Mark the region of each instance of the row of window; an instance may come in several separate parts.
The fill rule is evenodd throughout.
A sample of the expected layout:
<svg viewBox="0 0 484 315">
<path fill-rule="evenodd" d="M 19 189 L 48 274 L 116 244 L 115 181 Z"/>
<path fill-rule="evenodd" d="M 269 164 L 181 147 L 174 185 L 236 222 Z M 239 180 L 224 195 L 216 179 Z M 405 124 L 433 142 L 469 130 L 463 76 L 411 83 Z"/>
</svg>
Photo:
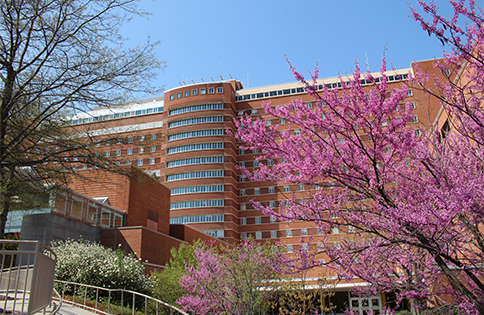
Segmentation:
<svg viewBox="0 0 484 315">
<path fill-rule="evenodd" d="M 202 104 L 189 106 L 175 109 L 169 111 L 169 116 L 171 116 L 179 114 L 205 110 L 212 110 L 223 109 L 223 103 L 217 103 L 213 104 Z"/>
<path fill-rule="evenodd" d="M 181 187 L 171 189 L 171 195 L 175 195 L 191 193 L 195 193 L 216 192 L 220 192 L 224 191 L 224 186 L 222 185 L 203 185 L 199 186 L 195 186 Z"/>
<path fill-rule="evenodd" d="M 198 200 L 186 201 L 171 203 L 170 206 L 170 210 L 181 209 L 191 208 L 210 207 L 223 207 L 224 205 L 224 200 L 222 199 L 214 199 L 212 200 Z"/>
<path fill-rule="evenodd" d="M 190 138 L 195 137 L 208 136 L 212 136 L 223 135 L 224 131 L 223 129 L 209 129 L 205 130 L 199 130 L 180 133 L 175 134 L 171 135 L 168 136 L 168 141 L 172 141 L 177 140 Z"/>
<path fill-rule="evenodd" d="M 195 124 L 209 123 L 218 122 L 223 122 L 223 116 L 209 116 L 205 117 L 198 117 L 187 119 L 171 122 L 168 124 L 168 128 L 173 128 L 181 126 L 185 126 Z"/>
<path fill-rule="evenodd" d="M 176 217 L 170 218 L 170 224 L 178 224 L 197 223 L 202 223 L 219 222 L 223 222 L 224 220 L 224 215 L 222 214 L 213 214 L 209 215 L 202 215 L 192 216 Z"/>
<path fill-rule="evenodd" d="M 181 146 L 170 148 L 167 150 L 167 154 L 171 154 L 183 152 L 199 150 L 216 149 L 223 149 L 223 143 L 221 142 L 218 142 L 214 143 L 203 143 L 193 144 Z"/>
<path fill-rule="evenodd" d="M 224 236 L 224 230 L 203 230 L 203 232 L 213 237 L 218 238 L 223 238 Z"/>
<path fill-rule="evenodd" d="M 202 178 L 219 177 L 223 177 L 223 170 L 212 170 L 208 171 L 197 171 L 185 173 L 182 173 L 174 174 L 166 176 L 166 180 L 167 182 L 172 181 L 190 179 Z"/>
<path fill-rule="evenodd" d="M 205 157 L 202 157 L 190 158 L 172 161 L 166 162 L 166 167 L 168 168 L 181 166 L 199 164 L 220 163 L 224 162 L 223 161 L 223 156 L 209 156 Z"/>
<path fill-rule="evenodd" d="M 271 91 L 252 94 L 240 95 L 236 97 L 236 101 L 240 101 L 256 99 L 270 97 L 287 95 L 294 94 L 304 93 L 304 88 L 300 87 L 299 88 L 295 88 L 280 90 Z M 325 86 L 328 90 L 332 89 L 341 88 L 343 83 L 338 82 L 336 83 L 331 83 L 323 85 L 322 84 L 317 86 L 318 90 L 323 90 Z M 399 81 L 408 79 L 408 74 L 403 74 L 401 75 L 393 75 L 387 76 L 387 82 Z M 378 83 L 380 82 L 380 78 L 376 78 L 375 80 L 371 80 L 361 79 L 359 84 L 364 85 Z M 349 81 L 347 82 L 343 82 L 347 85 L 351 84 Z"/>
<path fill-rule="evenodd" d="M 181 92 L 177 92 L 176 94 L 176 98 L 178 99 L 184 97 L 195 96 L 200 94 L 201 95 L 209 94 L 214 94 L 216 90 L 217 94 L 223 94 L 223 87 L 219 87 L 215 88 L 211 87 L 212 88 L 204 88 L 188 90 Z M 175 98 L 175 94 L 170 94 L 169 99 L 170 100 L 174 100 Z"/>
<path fill-rule="evenodd" d="M 76 118 L 71 120 L 71 124 L 75 125 L 77 124 L 81 124 L 94 122 L 114 119 L 142 115 L 155 113 L 159 113 L 163 112 L 163 107 L 155 107 L 151 108 L 132 111 L 128 111 L 120 113 L 116 113 L 100 116 L 96 116 L 85 118 L 79 118 L 81 119 Z"/>
<path fill-rule="evenodd" d="M 142 154 L 145 153 L 145 149 L 144 147 L 140 147 L 139 149 L 138 147 L 138 154 Z M 134 149 L 130 148 L 126 150 L 126 155 L 131 155 L 133 154 L 133 150 Z M 156 146 L 150 146 L 150 151 L 148 151 L 152 153 L 156 152 Z M 122 150 L 116 150 L 115 152 L 116 156 L 121 156 L 122 154 Z M 105 153 L 105 157 L 110 157 L 111 155 L 111 151 L 106 151 Z"/>
</svg>

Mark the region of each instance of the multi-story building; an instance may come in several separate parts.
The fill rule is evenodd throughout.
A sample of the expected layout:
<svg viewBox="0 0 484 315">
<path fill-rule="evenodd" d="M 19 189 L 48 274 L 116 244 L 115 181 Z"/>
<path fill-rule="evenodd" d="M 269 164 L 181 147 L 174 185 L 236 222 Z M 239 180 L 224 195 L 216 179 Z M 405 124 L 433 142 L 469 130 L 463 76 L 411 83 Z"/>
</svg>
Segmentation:
<svg viewBox="0 0 484 315">
<path fill-rule="evenodd" d="M 234 119 L 242 115 L 259 116 L 266 120 L 267 125 L 279 125 L 281 129 L 288 129 L 288 124 L 283 120 L 265 115 L 260 103 L 268 101 L 274 106 L 289 103 L 291 99 L 298 98 L 310 104 L 315 99 L 305 94 L 299 82 L 246 89 L 237 81 L 232 79 L 212 82 L 193 83 L 167 90 L 163 97 L 133 102 L 122 106 L 92 111 L 74 116 L 71 121 L 78 128 L 90 129 L 90 134 L 100 140 L 96 143 L 107 157 L 116 157 L 120 164 L 133 165 L 156 177 L 171 190 L 170 219 L 171 223 L 187 224 L 231 243 L 251 235 L 256 239 L 273 239 L 295 246 L 299 243 L 300 235 L 317 234 L 317 230 L 313 229 L 303 222 L 275 222 L 252 207 L 251 200 L 275 206 L 290 193 L 299 191 L 303 194 L 313 188 L 290 185 L 279 186 L 270 182 L 246 181 L 236 166 L 244 166 L 250 169 L 258 166 L 256 158 L 260 152 L 240 150 L 236 141 L 225 131 L 235 130 Z M 415 108 L 412 123 L 417 133 L 428 126 L 435 118 L 440 107 L 439 102 L 418 90 L 409 87 L 406 101 L 410 101 Z M 408 84 L 408 75 L 413 72 L 413 64 L 410 68 L 388 71 L 387 76 L 389 85 L 399 87 L 404 83 Z M 319 87 L 338 88 L 341 77 L 320 79 Z M 419 62 L 420 69 L 439 75 L 441 71 L 433 68 L 434 61 Z M 294 133 L 298 132 L 297 126 L 289 125 Z M 117 139 L 109 141 L 100 141 L 104 138 Z"/>
<path fill-rule="evenodd" d="M 118 158 L 120 164 L 133 165 L 156 177 L 171 190 L 170 213 L 170 224 L 186 224 L 230 243 L 251 236 L 257 240 L 268 240 L 286 243 L 288 252 L 299 250 L 301 236 L 316 236 L 322 232 L 309 222 L 279 222 L 261 213 L 252 206 L 252 201 L 275 207 L 294 192 L 303 196 L 314 188 L 309 186 L 249 181 L 238 170 L 237 165 L 250 169 L 257 168 L 259 162 L 255 159 L 260 153 L 256 150 L 245 151 L 239 148 L 237 142 L 226 132 L 235 130 L 234 120 L 243 115 L 259 116 L 265 120 L 267 125 L 278 125 L 281 130 L 290 127 L 292 133 L 299 133 L 298 127 L 278 118 L 266 115 L 261 104 L 270 100 L 272 106 L 285 104 L 297 97 L 310 105 L 316 100 L 304 92 L 303 86 L 299 82 L 244 89 L 239 81 L 231 79 L 225 80 L 186 84 L 166 91 L 163 97 L 139 101 L 112 108 L 96 110 L 72 116 L 72 124 L 80 130 L 87 130 L 100 141 L 96 143 L 106 156 Z M 430 125 L 436 117 L 440 108 L 440 102 L 408 84 L 408 79 L 414 70 L 414 64 L 409 68 L 389 71 L 385 74 L 390 87 L 400 88 L 404 84 L 408 85 L 407 100 L 414 106 L 414 116 L 410 124 L 415 127 L 416 134 Z M 319 79 L 318 88 L 338 89 L 344 77 Z M 419 62 L 419 69 L 438 76 L 446 75 L 434 67 L 435 60 Z M 330 234 L 351 233 L 351 231 L 339 231 L 336 227 Z M 370 88 L 374 83 L 361 80 L 362 84 Z M 378 79 L 381 74 L 375 72 L 374 77 Z M 101 141 L 106 138 L 119 140 Z M 269 166 L 272 161 L 265 161 Z"/>
</svg>

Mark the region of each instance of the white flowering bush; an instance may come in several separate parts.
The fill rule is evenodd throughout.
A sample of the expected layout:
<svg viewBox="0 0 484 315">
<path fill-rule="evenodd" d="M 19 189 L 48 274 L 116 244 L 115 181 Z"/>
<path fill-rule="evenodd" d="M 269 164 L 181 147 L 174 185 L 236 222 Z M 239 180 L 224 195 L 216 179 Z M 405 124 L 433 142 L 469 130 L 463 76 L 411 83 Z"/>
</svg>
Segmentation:
<svg viewBox="0 0 484 315">
<path fill-rule="evenodd" d="M 144 276 L 144 267 L 140 261 L 132 254 L 127 254 L 120 249 L 116 250 L 105 247 L 98 243 L 85 241 L 65 240 L 67 241 L 56 240 L 51 243 L 51 247 L 57 256 L 57 262 L 55 276 L 57 280 L 69 281 L 79 283 L 103 287 L 107 288 L 132 290 L 143 293 L 148 293 L 150 288 L 149 280 Z"/>
</svg>

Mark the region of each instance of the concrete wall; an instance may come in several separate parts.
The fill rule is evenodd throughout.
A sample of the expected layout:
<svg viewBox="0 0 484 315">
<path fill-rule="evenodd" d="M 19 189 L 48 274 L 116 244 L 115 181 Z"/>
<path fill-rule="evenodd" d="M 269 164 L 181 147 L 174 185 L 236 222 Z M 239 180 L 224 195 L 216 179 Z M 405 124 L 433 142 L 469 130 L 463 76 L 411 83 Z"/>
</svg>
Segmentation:
<svg viewBox="0 0 484 315">
<path fill-rule="evenodd" d="M 98 242 L 100 241 L 100 228 L 92 226 L 57 215 L 49 213 L 43 214 L 34 214 L 24 216 L 20 236 L 20 240 L 38 240 L 48 246 L 53 239 L 80 239 Z"/>
</svg>

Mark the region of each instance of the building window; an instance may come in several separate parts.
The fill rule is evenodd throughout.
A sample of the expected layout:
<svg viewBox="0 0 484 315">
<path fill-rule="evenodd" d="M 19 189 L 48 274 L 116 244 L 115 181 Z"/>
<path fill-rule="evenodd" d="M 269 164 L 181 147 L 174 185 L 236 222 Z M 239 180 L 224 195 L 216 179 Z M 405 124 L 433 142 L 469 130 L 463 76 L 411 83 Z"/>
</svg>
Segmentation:
<svg viewBox="0 0 484 315">
<path fill-rule="evenodd" d="M 155 164 L 155 160 L 156 159 L 152 158 L 150 160 L 150 165 L 154 165 Z"/>
<path fill-rule="evenodd" d="M 292 230 L 286 230 L 286 237 L 292 237 Z"/>
<path fill-rule="evenodd" d="M 142 147 L 141 147 L 138 149 L 138 153 L 141 154 L 145 153 L 144 152 L 144 148 Z"/>
<path fill-rule="evenodd" d="M 177 98 L 181 98 L 182 97 L 182 93 L 180 92 L 179 91 L 176 95 Z"/>
<path fill-rule="evenodd" d="M 421 131 L 418 129 L 415 130 L 415 135 L 418 136 L 422 135 L 421 134 Z"/>
<path fill-rule="evenodd" d="M 296 135 L 296 136 L 300 134 L 300 129 L 295 129 L 294 131 L 294 135 Z"/>
<path fill-rule="evenodd" d="M 181 209 L 190 208 L 211 207 L 223 207 L 224 203 L 222 199 L 216 199 L 212 200 L 198 200 L 186 201 L 171 203 L 170 206 L 170 210 Z"/>
<path fill-rule="evenodd" d="M 302 244 L 302 250 L 305 252 L 307 252 L 309 247 L 308 244 Z"/>
<path fill-rule="evenodd" d="M 157 136 L 156 134 L 151 134 L 151 140 L 156 140 Z"/>
<path fill-rule="evenodd" d="M 306 102 L 306 104 L 308 108 L 312 108 L 312 103 L 310 102 Z"/>
<path fill-rule="evenodd" d="M 223 87 L 217 87 L 217 93 L 220 93 L 218 94 L 223 93 Z"/>
<path fill-rule="evenodd" d="M 133 137 L 131 136 L 129 137 L 128 138 L 128 143 L 133 143 Z"/>
<path fill-rule="evenodd" d="M 411 121 L 414 122 L 418 122 L 418 116 L 414 115 L 414 117 L 413 115 Z"/>
<path fill-rule="evenodd" d="M 240 225 L 246 225 L 247 223 L 247 219 L 245 218 L 241 218 L 240 221 Z"/>
<path fill-rule="evenodd" d="M 142 134 L 139 138 L 139 141 L 142 142 L 145 140 L 145 136 L 143 135 Z"/>
<path fill-rule="evenodd" d="M 126 165 L 132 165 L 132 161 L 126 161 Z"/>
<path fill-rule="evenodd" d="M 275 192 L 275 187 L 274 186 L 270 186 L 268 189 L 268 193 L 270 194 L 274 194 Z"/>
<path fill-rule="evenodd" d="M 219 142 L 215 143 L 200 143 L 181 146 L 169 148 L 167 151 L 167 154 L 171 154 L 184 152 L 191 151 L 201 150 L 214 149 L 223 149 L 223 144 L 222 142 Z"/>
<path fill-rule="evenodd" d="M 223 156 L 208 156 L 206 157 L 200 157 L 184 159 L 171 161 L 167 161 L 166 163 L 166 167 L 168 168 L 180 166 L 199 164 L 221 163 L 223 162 Z"/>
<path fill-rule="evenodd" d="M 143 160 L 138 160 L 137 164 L 138 166 L 142 166 L 143 164 Z"/>
<path fill-rule="evenodd" d="M 192 89 L 192 96 L 198 95 L 198 90 L 196 89 Z"/>
<path fill-rule="evenodd" d="M 289 253 L 293 253 L 293 245 L 287 245 L 287 252 Z"/>
<path fill-rule="evenodd" d="M 284 185 L 283 187 L 283 191 L 284 193 L 288 193 L 289 191 L 289 186 L 288 185 Z"/>
<path fill-rule="evenodd" d="M 322 235 L 323 233 L 323 229 L 320 227 L 319 227 L 316 229 L 317 235 Z"/>
<path fill-rule="evenodd" d="M 184 97 L 188 97 L 190 95 L 190 91 L 184 91 Z"/>
<path fill-rule="evenodd" d="M 348 233 L 355 233 L 355 227 L 351 225 L 349 225 L 348 228 Z"/>
<path fill-rule="evenodd" d="M 268 159 L 267 161 L 267 165 L 269 166 L 273 166 L 274 164 L 273 160 L 272 159 Z"/>
<path fill-rule="evenodd" d="M 245 155 L 245 149 L 239 149 L 239 155 Z"/>
<path fill-rule="evenodd" d="M 276 218 L 272 217 L 270 217 L 270 223 L 276 223 L 277 222 Z"/>
<path fill-rule="evenodd" d="M 132 149 L 130 148 L 131 149 L 127 149 L 127 155 L 132 155 Z"/>
<path fill-rule="evenodd" d="M 181 139 L 185 139 L 195 137 L 208 136 L 223 135 L 223 129 L 208 129 L 206 130 L 198 130 L 185 132 L 174 134 L 168 136 L 168 141 L 172 141 Z"/>
<path fill-rule="evenodd" d="M 304 191 L 305 190 L 304 185 L 300 184 L 298 186 L 298 190 L 300 191 Z"/>
<path fill-rule="evenodd" d="M 105 157 L 110 157 L 110 151 L 106 151 L 108 152 L 105 152 Z"/>
<path fill-rule="evenodd" d="M 257 115 L 257 109 L 252 109 L 251 111 L 251 115 Z"/>
<path fill-rule="evenodd" d="M 174 100 L 175 96 L 174 98 L 174 94 L 171 94 L 169 97 L 170 100 Z"/>
<path fill-rule="evenodd" d="M 151 146 L 150 148 L 150 152 L 156 152 L 156 146 Z"/>
<path fill-rule="evenodd" d="M 200 95 L 202 95 L 206 94 L 206 89 L 205 88 L 201 88 L 200 91 Z"/>
<path fill-rule="evenodd" d="M 416 105 L 415 102 L 411 102 L 411 105 L 413 109 L 416 109 Z"/>
<path fill-rule="evenodd" d="M 245 232 L 241 232 L 240 236 L 242 240 L 243 239 L 247 239 L 247 233 Z"/>
<path fill-rule="evenodd" d="M 240 196 L 246 196 L 246 189 L 241 189 L 240 192 Z"/>
<path fill-rule="evenodd" d="M 215 185 L 209 185 L 193 186 L 179 187 L 171 189 L 171 195 L 187 194 L 192 193 L 197 193 L 216 192 L 220 192 L 224 191 L 224 186 L 222 185 L 217 184 Z"/>
<path fill-rule="evenodd" d="M 208 91 L 209 94 L 214 94 L 215 93 L 215 89 L 213 88 L 209 88 Z"/>
<path fill-rule="evenodd" d="M 121 156 L 121 150 L 116 150 L 116 156 Z"/>
<path fill-rule="evenodd" d="M 255 231 L 255 239 L 261 239 L 262 237 L 262 232 L 261 231 L 257 231 L 256 233 Z"/>
<path fill-rule="evenodd" d="M 253 154 L 258 154 L 259 152 L 259 150 L 257 149 L 253 149 Z"/>
<path fill-rule="evenodd" d="M 241 175 L 239 181 L 241 182 L 245 182 L 246 181 L 246 177 L 242 175 L 242 177 Z"/>
<path fill-rule="evenodd" d="M 238 111 L 238 116 L 243 116 L 244 115 L 244 111 Z"/>
<path fill-rule="evenodd" d="M 279 125 L 281 125 L 285 124 L 285 118 L 279 118 Z"/>
<path fill-rule="evenodd" d="M 301 231 L 301 236 L 307 236 L 308 235 L 308 231 L 307 228 L 302 228 Z"/>
<path fill-rule="evenodd" d="M 276 202 L 274 201 L 270 201 L 269 204 L 270 207 L 275 208 L 276 206 Z"/>
<path fill-rule="evenodd" d="M 266 120 L 266 126 L 271 126 L 271 120 Z"/>
<path fill-rule="evenodd" d="M 170 218 L 169 223 L 172 224 L 179 224 L 196 223 L 217 222 L 223 222 L 224 220 L 224 215 L 222 214 L 210 214 L 206 215 L 185 216 L 181 217 L 174 217 Z"/>
<path fill-rule="evenodd" d="M 246 203 L 241 203 L 240 206 L 240 210 L 246 210 L 247 208 L 246 207 Z"/>
<path fill-rule="evenodd" d="M 166 181 L 173 181 L 190 179 L 199 178 L 206 178 L 223 177 L 223 170 L 211 170 L 207 171 L 198 171 L 183 173 L 179 173 L 166 176 Z"/>
<path fill-rule="evenodd" d="M 275 230 L 271 231 L 271 238 L 277 238 L 277 231 L 273 231 Z"/>
<path fill-rule="evenodd" d="M 413 96 L 413 91 L 410 89 L 408 89 L 407 92 L 407 96 Z"/>
<path fill-rule="evenodd" d="M 260 195 L 260 188 L 255 188 L 254 191 L 254 195 Z"/>
<path fill-rule="evenodd" d="M 171 122 L 168 124 L 168 128 L 175 128 L 175 127 L 191 125 L 196 124 L 200 124 L 218 122 L 223 122 L 223 116 L 210 116 L 208 117 L 197 117 Z"/>
<path fill-rule="evenodd" d="M 255 160 L 253 162 L 253 167 L 259 167 L 259 161 Z"/>
<path fill-rule="evenodd" d="M 117 139 L 117 144 L 122 144 L 122 139 L 120 138 Z"/>
<path fill-rule="evenodd" d="M 333 227 L 332 230 L 332 234 L 339 234 L 339 228 L 337 227 Z"/>
<path fill-rule="evenodd" d="M 261 217 L 255 217 L 255 224 L 261 224 Z"/>
</svg>

